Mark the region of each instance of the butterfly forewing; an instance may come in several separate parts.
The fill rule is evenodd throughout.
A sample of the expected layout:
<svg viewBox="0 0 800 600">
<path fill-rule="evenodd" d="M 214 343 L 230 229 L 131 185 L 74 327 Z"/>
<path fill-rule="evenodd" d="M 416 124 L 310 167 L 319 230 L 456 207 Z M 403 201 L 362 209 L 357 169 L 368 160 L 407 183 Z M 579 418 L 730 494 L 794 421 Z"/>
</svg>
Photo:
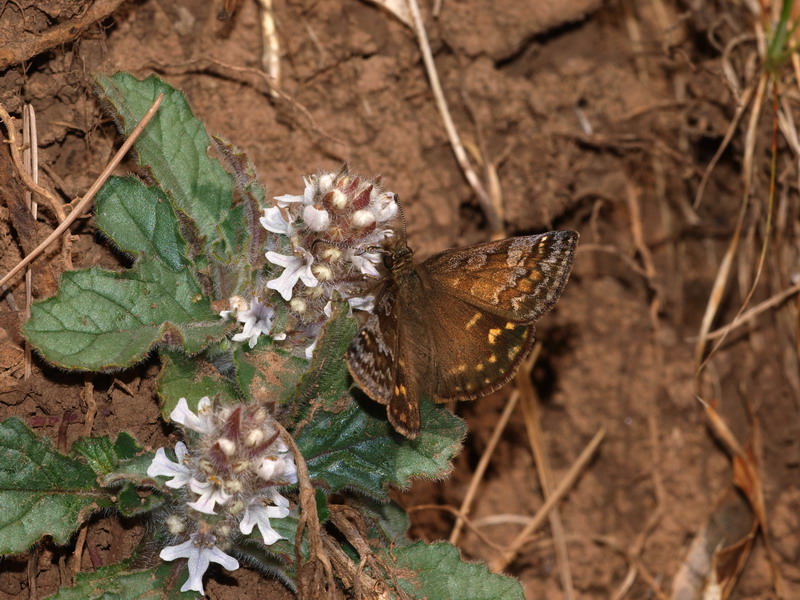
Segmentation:
<svg viewBox="0 0 800 600">
<path fill-rule="evenodd" d="M 557 231 L 538 235 L 511 238 L 443 252 L 429 258 L 424 264 L 431 276 L 449 289 L 452 294 L 475 306 L 514 322 L 532 323 L 549 310 L 558 299 L 568 278 L 579 234 L 569 231 Z"/>
</svg>

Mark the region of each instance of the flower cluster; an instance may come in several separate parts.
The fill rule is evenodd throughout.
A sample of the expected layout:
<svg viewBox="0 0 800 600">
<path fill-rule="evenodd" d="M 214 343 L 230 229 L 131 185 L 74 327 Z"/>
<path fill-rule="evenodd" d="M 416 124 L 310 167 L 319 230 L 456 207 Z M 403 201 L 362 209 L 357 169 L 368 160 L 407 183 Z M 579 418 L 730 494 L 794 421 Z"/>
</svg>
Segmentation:
<svg viewBox="0 0 800 600">
<path fill-rule="evenodd" d="M 166 519 L 171 534 L 186 540 L 179 544 L 165 547 L 160 554 L 162 559 L 170 561 L 180 557 L 188 558 L 189 576 L 181 591 L 193 590 L 203 593 L 202 577 L 210 562 L 217 562 L 230 571 L 238 569 L 238 561 L 224 552 L 236 531 L 247 536 L 257 527 L 264 543 L 270 545 L 283 537 L 272 527 L 270 520 L 284 518 L 290 513 L 289 501 L 278 492 L 279 487 L 297 483 L 297 474 L 293 458 L 266 410 L 254 405 L 214 406 L 206 396 L 199 401 L 196 413 L 191 411 L 185 398 L 181 398 L 169 417 L 183 427 L 188 445 L 178 441 L 175 448 L 176 462 L 170 459 L 163 448 L 159 448 L 147 472 L 150 477 L 166 477 L 165 485 L 185 494 L 184 501 L 175 512 Z"/>
<path fill-rule="evenodd" d="M 348 300 L 354 308 L 371 311 L 371 303 L 369 278 L 379 278 L 380 253 L 376 251 L 387 236 L 393 235 L 393 222 L 399 210 L 394 194 L 383 189 L 379 180 L 362 179 L 344 168 L 338 172 L 323 172 L 304 178 L 305 186 L 303 195 L 284 195 L 275 198 L 276 205 L 265 209 L 259 223 L 268 231 L 266 258 L 270 266 L 266 286 L 249 301 L 238 298 L 231 298 L 231 310 L 222 312 L 224 317 L 233 314 L 245 327 L 231 339 L 235 341 L 247 341 L 252 348 L 261 334 L 271 334 L 275 318 L 275 303 L 280 302 L 272 291 L 288 304 L 289 317 L 283 327 L 272 339 L 297 338 L 306 340 L 306 355 L 310 358 L 321 324 L 330 313 L 330 303 L 335 291 Z"/>
</svg>

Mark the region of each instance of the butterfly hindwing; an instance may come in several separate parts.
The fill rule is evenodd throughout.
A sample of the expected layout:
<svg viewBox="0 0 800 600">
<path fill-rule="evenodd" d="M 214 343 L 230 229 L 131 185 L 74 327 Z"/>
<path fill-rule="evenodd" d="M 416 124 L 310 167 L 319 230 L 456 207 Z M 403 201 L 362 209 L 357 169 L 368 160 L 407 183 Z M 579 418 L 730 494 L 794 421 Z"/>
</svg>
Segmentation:
<svg viewBox="0 0 800 600">
<path fill-rule="evenodd" d="M 451 295 L 444 301 L 431 304 L 429 345 L 435 360 L 431 362 L 435 367 L 422 380 L 424 392 L 436 397 L 437 401 L 456 400 L 472 400 L 498 389 L 514 376 L 522 359 L 529 353 L 534 340 L 534 329 L 532 325 L 516 323 L 471 305 Z M 443 287 L 438 293 L 449 293 Z"/>
<path fill-rule="evenodd" d="M 347 366 L 354 380 L 374 401 L 388 405 L 393 398 L 398 356 L 398 323 L 394 305 L 395 289 L 393 282 L 387 281 L 377 292 L 374 312 L 367 320 L 351 342 L 347 352 Z"/>
</svg>

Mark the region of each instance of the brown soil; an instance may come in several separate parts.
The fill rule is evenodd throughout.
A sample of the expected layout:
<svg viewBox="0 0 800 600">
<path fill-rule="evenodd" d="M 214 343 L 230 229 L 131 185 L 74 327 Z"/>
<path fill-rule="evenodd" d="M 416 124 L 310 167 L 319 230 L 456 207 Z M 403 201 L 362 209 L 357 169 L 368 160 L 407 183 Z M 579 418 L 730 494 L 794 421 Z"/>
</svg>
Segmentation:
<svg viewBox="0 0 800 600">
<path fill-rule="evenodd" d="M 702 174 L 736 113 L 738 95 L 759 77 L 756 47 L 752 15 L 730 3 L 660 0 L 649 2 L 444 0 L 439 17 L 425 15 L 435 59 L 456 125 L 465 141 L 498 174 L 508 235 L 558 228 L 579 230 L 582 236 L 572 279 L 556 310 L 537 326 L 544 349 L 531 375 L 541 403 L 542 442 L 556 483 L 561 481 L 593 434 L 605 428 L 602 446 L 558 505 L 576 598 L 698 597 L 674 595 L 687 578 L 682 568 L 691 544 L 733 488 L 731 455 L 710 426 L 701 399 L 715 408 L 760 463 L 751 490 L 761 485 L 775 566 L 787 598 L 800 598 L 800 394 L 797 296 L 791 297 L 733 331 L 696 381 L 695 342 L 718 270 L 735 231 L 742 198 L 747 113 L 713 172 L 699 207 L 693 206 Z M 1 75 L 0 104 L 17 117 L 25 101 L 37 109 L 42 183 L 66 202 L 85 192 L 119 143 L 119 136 L 93 95 L 89 73 L 125 70 L 142 77 L 156 71 L 185 93 L 207 127 L 247 151 L 273 195 L 300 192 L 302 175 L 349 162 L 357 172 L 380 175 L 402 200 L 412 243 L 419 255 L 487 239 L 486 222 L 448 144 L 412 32 L 388 13 L 360 1 L 275 1 L 284 97 L 273 100 L 259 70 L 262 44 L 256 2 L 242 0 L 232 20 L 217 21 L 222 0 L 125 1 L 107 18 L 70 29 L 69 22 L 86 18 L 86 4 L 111 11 L 118 2 L 25 1 L 4 3 L 0 13 L 0 48 L 24 53 Z M 154 391 L 158 366 L 155 361 L 117 374 L 88 377 L 58 371 L 35 359 L 31 377 L 24 380 L 24 285 L 18 276 L 4 292 L 0 313 L 0 419 L 16 415 L 65 449 L 84 432 L 88 394 L 98 406 L 91 433 L 108 436 L 125 429 L 147 446 L 163 445 L 168 431 L 160 421 Z M 458 541 L 467 559 L 493 561 L 543 503 L 543 492 L 519 406 L 496 449 L 470 514 L 472 524 Z M 769 98 L 755 127 L 753 186 L 738 250 L 712 328 L 732 322 L 752 284 L 766 230 L 772 112 Z M 796 284 L 800 265 L 796 157 L 779 134 L 776 195 L 767 258 L 750 307 Z M 436 504 L 459 507 L 512 387 L 456 410 L 469 421 L 470 436 L 447 481 L 421 482 L 396 497 L 407 507 Z M 40 598 L 69 582 L 75 566 L 72 548 L 58 549 L 46 541 L 37 546 L 35 559 L 7 558 L 0 565 L 0 600 L 30 598 L 32 580 Z M 91 218 L 75 224 L 68 254 L 57 245 L 35 263 L 34 298 L 53 294 L 54 276 L 69 268 L 120 266 L 117 257 L 96 234 Z M 521 579 L 530 598 L 563 598 L 552 532 L 546 523 L 505 570 Z M 99 516 L 89 526 L 79 568 L 86 570 L 124 558 L 144 532 L 141 524 Z M 208 581 L 207 594 L 220 600 L 290 597 L 279 585 L 243 569 Z M 776 598 L 765 539 L 760 533 L 731 598 Z M 0 208 L 0 275 L 8 271 L 28 249 L 23 220 L 8 199 Z M 452 512 L 429 508 L 413 511 L 412 536 L 428 540 L 447 538 L 454 523 Z M 51 209 L 41 207 L 37 234 L 43 238 L 57 223 Z M 783 88 L 784 110 L 797 110 L 796 85 Z M 725 531 L 748 529 L 753 515 L 748 508 Z M 58 33 L 51 49 L 35 45 L 47 31 Z"/>
</svg>

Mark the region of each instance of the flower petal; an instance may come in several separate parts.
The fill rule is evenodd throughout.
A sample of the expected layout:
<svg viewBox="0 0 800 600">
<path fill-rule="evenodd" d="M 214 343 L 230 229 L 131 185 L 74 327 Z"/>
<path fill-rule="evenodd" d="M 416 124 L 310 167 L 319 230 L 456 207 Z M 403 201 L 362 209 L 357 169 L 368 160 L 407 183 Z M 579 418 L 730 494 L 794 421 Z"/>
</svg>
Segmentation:
<svg viewBox="0 0 800 600">
<path fill-rule="evenodd" d="M 303 221 L 307 227 L 313 231 L 318 232 L 326 230 L 330 224 L 330 218 L 326 210 L 323 209 L 319 209 L 312 205 L 309 205 L 304 208 L 303 215 Z"/>
<path fill-rule="evenodd" d="M 304 256 L 286 256 L 271 251 L 266 253 L 267 260 L 277 265 L 285 267 L 283 272 L 278 278 L 268 281 L 267 287 L 278 291 L 286 301 L 291 300 L 293 289 L 298 280 L 302 280 L 305 285 L 309 287 L 317 287 L 318 281 L 311 271 L 311 265 L 313 262 L 313 256 L 304 249 L 300 249 Z"/>
<path fill-rule="evenodd" d="M 183 464 L 174 462 L 167 457 L 164 448 L 159 448 L 156 452 L 154 459 L 148 467 L 147 472 L 148 476 L 152 477 L 161 476 L 173 478 L 165 483 L 170 488 L 177 489 L 187 484 L 191 478 L 191 470 Z M 176 444 L 176 453 L 181 461 L 186 452 L 186 447 L 180 442 L 177 443 L 184 447 L 180 453 Z"/>
<path fill-rule="evenodd" d="M 195 546 L 196 550 L 189 555 L 188 560 L 189 577 L 180 589 L 181 593 L 192 589 L 204 595 L 204 591 L 202 579 L 209 565 L 209 561 L 208 550 L 199 548 Z"/>
<path fill-rule="evenodd" d="M 227 570 L 232 571 L 239 568 L 239 563 L 235 558 L 225 553 L 217 547 L 215 545 L 206 551 L 211 561 L 219 564 Z"/>
<path fill-rule="evenodd" d="M 200 494 L 200 497 L 195 502 L 187 503 L 188 506 L 199 512 L 207 514 L 216 514 L 215 509 L 216 504 L 225 505 L 232 496 L 211 482 L 201 482 L 194 478 L 190 478 L 190 489 L 195 493 Z"/>
<path fill-rule="evenodd" d="M 288 236 L 292 235 L 293 229 L 290 221 L 284 218 L 283 211 L 278 207 L 272 207 L 264 209 L 264 216 L 259 219 L 260 224 L 267 230 L 271 232 Z"/>
<path fill-rule="evenodd" d="M 240 530 L 243 534 L 248 535 L 252 532 L 254 526 L 258 527 L 263 539 L 265 545 L 270 545 L 281 539 L 286 539 L 277 532 L 270 524 L 270 518 L 285 518 L 290 512 L 289 508 L 284 506 L 264 506 L 260 499 L 254 499 L 246 509 L 242 520 L 240 524 Z"/>
<path fill-rule="evenodd" d="M 204 397 L 198 403 L 198 410 L 197 414 L 193 413 L 188 407 L 187 398 L 180 398 L 177 405 L 170 414 L 170 418 L 174 421 L 182 425 L 199 433 L 211 433 L 213 426 L 210 420 L 210 409 L 211 402 L 208 397 Z"/>
<path fill-rule="evenodd" d="M 297 203 L 307 203 L 305 196 L 289 195 L 288 194 L 282 196 L 274 197 L 274 199 L 277 203 L 279 207 L 286 207 L 290 204 Z"/>
<path fill-rule="evenodd" d="M 171 561 L 177 558 L 182 558 L 189 557 L 190 553 L 190 549 L 194 546 L 194 539 L 189 540 L 176 546 L 168 546 L 162 549 L 159 555 L 162 560 L 167 561 Z"/>
</svg>

